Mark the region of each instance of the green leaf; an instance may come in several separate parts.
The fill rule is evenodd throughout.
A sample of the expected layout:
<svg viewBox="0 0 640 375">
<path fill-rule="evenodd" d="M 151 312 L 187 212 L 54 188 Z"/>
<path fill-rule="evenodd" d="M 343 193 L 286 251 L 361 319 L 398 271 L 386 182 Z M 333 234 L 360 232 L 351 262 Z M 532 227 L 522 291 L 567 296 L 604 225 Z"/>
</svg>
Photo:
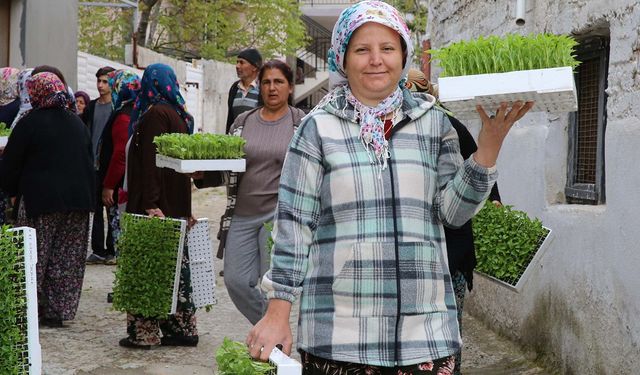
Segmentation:
<svg viewBox="0 0 640 375">
<path fill-rule="evenodd" d="M 572 38 L 566 35 L 540 34 L 531 34 L 524 36 L 517 34 L 508 34 L 503 37 L 493 35 L 486 38 L 480 35 L 476 40 L 454 42 L 442 48 L 429 50 L 433 59 L 437 61 L 442 70 L 441 77 L 446 77 L 505 72 L 520 70 L 527 70 L 569 66 L 575 68 L 579 63 L 576 59 L 574 53 L 577 42 Z"/>
<path fill-rule="evenodd" d="M 253 360 L 249 355 L 247 346 L 243 343 L 231 340 L 225 336 L 222 344 L 216 351 L 216 359 L 218 367 L 218 375 L 264 375 L 269 374 L 275 369 L 273 365 L 266 363 Z"/>
<path fill-rule="evenodd" d="M 487 201 L 483 207 L 473 219 L 473 227 L 474 243 L 476 248 L 477 270 L 513 285 L 515 285 L 522 275 L 544 239 L 549 231 L 543 227 L 541 221 L 537 219 L 531 219 L 522 211 L 513 210 L 511 206 L 496 207 L 493 203 Z"/>
</svg>

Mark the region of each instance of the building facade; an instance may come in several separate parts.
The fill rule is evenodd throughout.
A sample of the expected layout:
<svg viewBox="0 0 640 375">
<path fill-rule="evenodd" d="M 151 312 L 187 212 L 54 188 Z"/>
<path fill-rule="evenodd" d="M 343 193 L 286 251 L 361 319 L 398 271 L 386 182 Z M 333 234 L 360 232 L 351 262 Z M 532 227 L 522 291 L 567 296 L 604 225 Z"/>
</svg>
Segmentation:
<svg viewBox="0 0 640 375">
<path fill-rule="evenodd" d="M 640 198 L 637 192 L 640 185 L 640 169 L 633 165 L 640 157 L 640 3 L 636 0 L 526 0 L 497 0 L 489 2 L 478 0 L 432 1 L 428 27 L 434 49 L 458 40 L 491 35 L 545 33 L 573 35 L 578 41 L 577 56 L 581 63 L 575 74 L 579 107 L 575 114 L 530 113 L 514 127 L 505 141 L 498 163 L 500 190 L 503 202 L 542 220 L 543 224 L 553 230 L 554 239 L 525 288 L 518 294 L 479 276 L 465 308 L 497 330 L 532 350 L 551 367 L 563 374 L 634 374 L 640 371 L 640 268 Z M 525 4 L 524 25 L 516 25 L 516 3 Z M 466 123 L 477 134 L 480 124 L 477 119 Z M 435 79 L 439 71 L 436 64 L 433 69 Z"/>
</svg>

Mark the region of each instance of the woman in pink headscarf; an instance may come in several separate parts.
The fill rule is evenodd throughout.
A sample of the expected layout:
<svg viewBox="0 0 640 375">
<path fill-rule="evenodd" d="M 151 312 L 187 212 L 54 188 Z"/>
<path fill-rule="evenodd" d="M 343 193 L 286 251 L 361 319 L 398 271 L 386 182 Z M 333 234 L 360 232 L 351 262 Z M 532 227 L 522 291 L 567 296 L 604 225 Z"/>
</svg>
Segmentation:
<svg viewBox="0 0 640 375">
<path fill-rule="evenodd" d="M 395 8 L 380 1 L 362 1 L 344 10 L 334 28 L 329 56 L 331 91 L 303 121 L 291 140 L 281 176 L 274 233 L 271 267 L 261 282 L 270 300 L 265 316 L 251 331 L 246 340 L 252 357 L 266 360 L 274 346 L 281 344 L 286 353 L 291 352 L 292 340 L 289 319 L 292 303 L 300 297 L 297 347 L 300 352 L 305 374 L 452 374 L 455 355 L 461 346 L 454 293 L 448 268 L 443 226 L 461 226 L 476 213 L 486 199 L 497 177 L 496 161 L 502 142 L 513 124 L 531 108 L 532 103 L 516 103 L 510 110 L 504 102 L 493 119 L 478 107 L 483 124 L 478 141 L 478 150 L 464 162 L 460 154 L 457 134 L 444 112 L 434 107 L 435 98 L 427 94 L 409 92 L 404 86 L 413 50 L 408 28 Z"/>
<path fill-rule="evenodd" d="M 77 115 L 69 109 L 71 98 L 61 80 L 54 73 L 44 72 L 32 76 L 25 82 L 31 99 L 32 109 L 22 117 L 12 132 L 0 163 L 0 187 L 12 196 L 20 196 L 17 225 L 35 228 L 37 232 L 38 251 L 37 274 L 39 314 L 43 326 L 62 327 L 64 321 L 74 319 L 78 306 L 85 269 L 85 260 L 89 231 L 89 215 L 94 206 L 95 198 L 95 173 L 93 168 L 92 145 L 87 128 Z"/>
</svg>

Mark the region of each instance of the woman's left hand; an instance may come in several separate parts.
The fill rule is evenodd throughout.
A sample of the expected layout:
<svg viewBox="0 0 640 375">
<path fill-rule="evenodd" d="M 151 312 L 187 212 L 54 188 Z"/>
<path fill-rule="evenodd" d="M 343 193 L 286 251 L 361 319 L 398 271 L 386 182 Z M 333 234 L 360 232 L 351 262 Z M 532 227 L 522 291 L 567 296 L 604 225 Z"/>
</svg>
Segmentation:
<svg viewBox="0 0 640 375">
<path fill-rule="evenodd" d="M 476 152 L 473 156 L 475 161 L 479 164 L 485 167 L 491 167 L 495 165 L 502 143 L 515 122 L 524 116 L 533 106 L 534 102 L 530 101 L 525 103 L 517 100 L 509 110 L 507 102 L 502 102 L 495 115 L 490 117 L 481 105 L 477 105 L 476 108 L 482 120 L 482 127 L 478 137 L 478 148 Z"/>
<path fill-rule="evenodd" d="M 197 223 L 197 219 L 192 215 L 187 219 L 187 228 L 190 229 Z"/>
</svg>

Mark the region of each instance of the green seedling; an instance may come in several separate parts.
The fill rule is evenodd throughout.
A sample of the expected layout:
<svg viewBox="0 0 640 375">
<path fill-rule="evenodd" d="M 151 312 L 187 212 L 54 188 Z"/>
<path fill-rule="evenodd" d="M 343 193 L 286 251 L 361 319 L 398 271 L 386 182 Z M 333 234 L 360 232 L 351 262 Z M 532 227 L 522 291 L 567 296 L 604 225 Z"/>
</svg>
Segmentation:
<svg viewBox="0 0 640 375">
<path fill-rule="evenodd" d="M 484 206 L 473 219 L 473 230 L 477 261 L 477 270 L 512 285 L 516 284 L 549 232 L 538 219 L 530 219 L 525 212 L 515 210 L 510 206 L 496 207 L 492 202 L 486 202 Z"/>
<path fill-rule="evenodd" d="M 236 159 L 242 158 L 245 154 L 243 149 L 246 142 L 242 137 L 229 135 L 211 134 L 205 134 L 199 133 L 191 135 L 180 133 L 171 133 L 155 137 L 154 141 L 160 154 L 171 157 L 184 160 Z"/>
<path fill-rule="evenodd" d="M 575 57 L 575 47 L 578 43 L 572 38 L 565 35 L 541 34 L 530 34 L 526 36 L 515 34 L 509 34 L 503 37 L 493 36 L 485 37 L 481 36 L 474 40 L 454 42 L 443 48 L 428 50 L 433 59 L 438 61 L 438 65 L 442 68 L 441 77 L 450 77 L 481 74 L 500 73 L 513 71 L 541 69 L 571 66 L 574 70 L 579 64 Z"/>
</svg>

